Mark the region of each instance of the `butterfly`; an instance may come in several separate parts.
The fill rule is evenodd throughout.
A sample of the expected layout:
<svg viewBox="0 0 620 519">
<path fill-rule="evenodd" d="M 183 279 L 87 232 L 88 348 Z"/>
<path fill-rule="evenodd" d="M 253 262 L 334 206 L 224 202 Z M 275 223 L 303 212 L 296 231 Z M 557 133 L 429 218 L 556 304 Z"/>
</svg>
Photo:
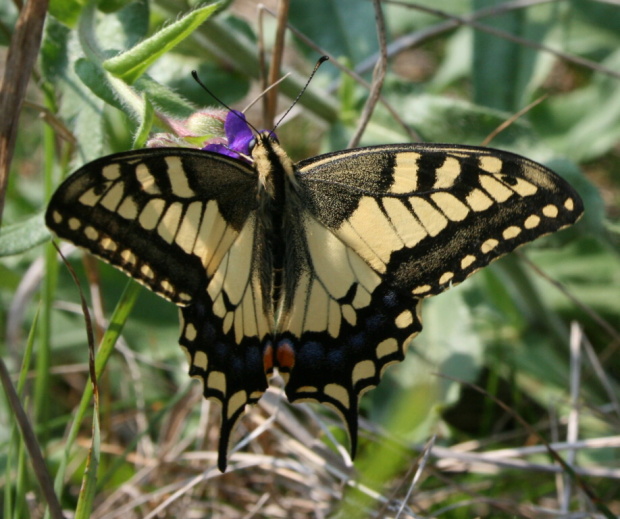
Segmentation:
<svg viewBox="0 0 620 519">
<path fill-rule="evenodd" d="M 252 132 L 240 112 L 230 111 L 225 124 L 228 143 L 209 144 L 205 149 L 151 148 L 110 155 L 88 163 L 66 179 L 51 198 L 45 221 L 54 234 L 86 249 L 180 307 L 180 344 L 187 356 L 190 376 L 202 379 L 205 397 L 221 402 L 222 415 L 217 467 L 225 471 L 231 432 L 247 406 L 258 402 L 275 370 L 284 378 L 286 395 L 291 402 L 312 401 L 329 405 L 341 415 L 348 431 L 353 455 L 356 449 L 358 406 L 361 394 L 377 385 L 388 366 L 403 360 L 408 344 L 422 329 L 419 311 L 421 301 L 463 281 L 476 271 L 520 245 L 573 224 L 583 213 L 583 203 L 574 189 L 553 171 L 524 157 L 493 149 L 446 144 L 393 144 L 338 151 L 293 163 L 271 132 Z"/>
</svg>

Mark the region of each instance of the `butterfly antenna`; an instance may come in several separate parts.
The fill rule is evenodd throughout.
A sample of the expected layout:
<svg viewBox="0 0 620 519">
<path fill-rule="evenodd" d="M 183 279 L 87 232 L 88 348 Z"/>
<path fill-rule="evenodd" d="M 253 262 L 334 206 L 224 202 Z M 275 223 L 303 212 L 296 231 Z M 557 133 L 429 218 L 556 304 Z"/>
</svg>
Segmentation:
<svg viewBox="0 0 620 519">
<path fill-rule="evenodd" d="M 317 62 L 306 83 L 293 102 L 283 115 L 282 115 L 273 128 L 273 133 L 280 124 L 286 117 L 292 109 L 297 103 L 300 98 L 304 93 L 321 65 L 326 61 L 329 60 L 329 56 L 322 56 Z"/>
<path fill-rule="evenodd" d="M 260 133 L 251 123 L 240 116 L 236 110 L 234 110 L 224 102 L 203 83 L 200 79 L 196 70 L 192 70 L 191 74 L 194 80 L 213 98 L 221 105 L 228 110 L 233 113 L 247 124 L 253 129 L 256 134 Z"/>
</svg>

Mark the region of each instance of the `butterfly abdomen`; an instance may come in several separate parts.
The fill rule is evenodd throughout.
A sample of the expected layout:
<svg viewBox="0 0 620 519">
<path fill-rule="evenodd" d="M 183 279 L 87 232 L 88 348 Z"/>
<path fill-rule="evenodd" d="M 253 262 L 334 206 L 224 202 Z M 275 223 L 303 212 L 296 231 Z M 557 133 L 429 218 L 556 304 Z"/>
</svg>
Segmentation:
<svg viewBox="0 0 620 519">
<path fill-rule="evenodd" d="M 264 132 L 259 135 L 252 153 L 259 181 L 258 193 L 262 234 L 264 266 L 262 267 L 263 292 L 266 296 L 270 294 L 270 303 L 275 312 L 283 303 L 284 295 L 293 293 L 296 281 L 295 270 L 285 268 L 292 263 L 290 259 L 295 240 L 293 236 L 299 221 L 290 221 L 290 207 L 295 205 L 294 168 L 292 162 L 271 134 Z M 297 217 L 293 216 L 294 220 L 301 218 L 301 211 Z"/>
</svg>

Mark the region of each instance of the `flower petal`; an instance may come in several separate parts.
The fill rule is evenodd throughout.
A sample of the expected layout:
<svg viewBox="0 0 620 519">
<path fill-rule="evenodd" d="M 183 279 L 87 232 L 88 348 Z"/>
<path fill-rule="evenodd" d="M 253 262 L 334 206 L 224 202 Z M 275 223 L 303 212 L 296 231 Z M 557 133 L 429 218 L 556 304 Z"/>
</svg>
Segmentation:
<svg viewBox="0 0 620 519">
<path fill-rule="evenodd" d="M 227 146 L 223 144 L 209 144 L 201 149 L 204 149 L 202 150 L 216 153 L 237 159 L 240 158 L 240 154 L 237 152 L 231 149 Z"/>
<path fill-rule="evenodd" d="M 228 138 L 229 148 L 244 155 L 250 155 L 250 144 L 254 137 L 252 132 L 246 121 L 245 115 L 243 113 L 236 110 L 231 110 L 227 115 L 224 127 L 227 138 Z"/>
</svg>

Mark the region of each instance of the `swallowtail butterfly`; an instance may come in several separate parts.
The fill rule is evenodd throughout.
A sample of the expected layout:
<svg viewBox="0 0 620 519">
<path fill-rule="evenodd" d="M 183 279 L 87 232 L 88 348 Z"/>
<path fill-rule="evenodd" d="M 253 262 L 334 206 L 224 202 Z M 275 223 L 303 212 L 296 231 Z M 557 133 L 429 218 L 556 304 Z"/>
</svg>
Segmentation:
<svg viewBox="0 0 620 519">
<path fill-rule="evenodd" d="M 358 404 L 361 394 L 378 384 L 387 366 L 403 360 L 407 346 L 422 327 L 418 311 L 421 300 L 459 283 L 483 266 L 527 242 L 573 224 L 584 211 L 580 197 L 562 178 L 543 166 L 513 153 L 484 148 L 441 144 L 395 144 L 338 151 L 293 163 L 269 131 L 253 136 L 242 114 L 230 112 L 225 125 L 229 145 L 212 144 L 205 150 L 182 148 L 150 148 L 111 155 L 88 163 L 64 181 L 52 197 L 45 219 L 52 232 L 95 254 L 180 307 L 180 344 L 189 359 L 189 374 L 203 380 L 205 396 L 221 402 L 222 417 L 218 467 L 224 472 L 231 432 L 247 404 L 255 404 L 267 388 L 268 378 L 276 368 L 286 381 L 286 393 L 290 402 L 313 401 L 330 405 L 344 418 L 354 454 L 356 446 Z"/>
</svg>

